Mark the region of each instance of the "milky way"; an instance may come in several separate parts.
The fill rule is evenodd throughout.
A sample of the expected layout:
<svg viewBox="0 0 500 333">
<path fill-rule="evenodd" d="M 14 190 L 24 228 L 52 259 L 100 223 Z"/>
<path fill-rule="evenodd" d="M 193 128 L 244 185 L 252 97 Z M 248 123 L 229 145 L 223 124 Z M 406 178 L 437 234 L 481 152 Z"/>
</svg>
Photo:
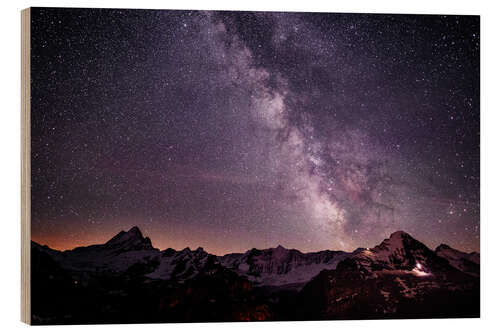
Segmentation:
<svg viewBox="0 0 500 333">
<path fill-rule="evenodd" d="M 59 250 L 104 241 L 120 230 L 137 224 L 158 248 L 202 247 L 216 254 L 281 245 L 305 251 L 328 249 L 349 250 L 378 243 L 395 230 L 405 230 L 431 247 L 443 242 L 467 251 L 479 250 L 479 18 L 474 16 L 439 16 L 124 10 L 32 9 L 32 238 Z"/>
</svg>

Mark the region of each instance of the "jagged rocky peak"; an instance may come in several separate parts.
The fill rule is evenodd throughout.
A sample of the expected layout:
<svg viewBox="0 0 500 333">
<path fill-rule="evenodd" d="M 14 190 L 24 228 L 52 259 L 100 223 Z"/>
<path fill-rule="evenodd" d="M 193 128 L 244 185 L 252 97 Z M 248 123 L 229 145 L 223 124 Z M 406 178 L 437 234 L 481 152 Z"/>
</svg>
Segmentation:
<svg viewBox="0 0 500 333">
<path fill-rule="evenodd" d="M 190 247 L 187 247 L 183 249 L 179 252 L 183 254 L 187 254 L 191 253 L 191 251 Z"/>
<path fill-rule="evenodd" d="M 278 245 L 276 248 L 272 249 L 272 252 L 278 254 L 284 254 L 289 252 L 291 251 L 287 249 L 281 245 Z"/>
<path fill-rule="evenodd" d="M 443 250 L 447 250 L 452 249 L 449 245 L 445 244 L 440 244 L 436 249 L 435 251 L 437 252 Z"/>
<path fill-rule="evenodd" d="M 149 237 L 144 237 L 142 233 L 138 227 L 134 226 L 127 231 L 121 231 L 107 242 L 106 245 L 113 246 L 137 246 L 152 247 L 151 241 Z"/>
<path fill-rule="evenodd" d="M 399 244 L 405 241 L 406 240 L 413 241 L 417 241 L 411 235 L 404 231 L 400 230 L 400 231 L 393 232 L 389 237 L 389 241 L 394 244 Z"/>
<path fill-rule="evenodd" d="M 395 250 L 403 248 L 409 248 L 417 246 L 419 247 L 424 245 L 418 241 L 409 234 L 403 231 L 396 231 L 391 234 L 389 238 L 385 239 L 382 243 L 375 247 L 374 249 L 383 250 L 389 250 L 387 251 Z"/>
<path fill-rule="evenodd" d="M 469 253 L 463 252 L 459 250 L 453 248 L 448 245 L 444 244 L 440 244 L 435 250 L 436 253 L 441 256 L 447 256 L 462 257 L 466 257 L 473 256 L 478 253 L 473 252 Z"/>
<path fill-rule="evenodd" d="M 190 255 L 197 258 L 200 258 L 208 256 L 213 256 L 211 255 L 205 251 L 202 247 L 198 247 L 197 249 L 190 252 Z"/>
<path fill-rule="evenodd" d="M 478 267 L 473 267 L 465 261 L 471 262 L 479 266 L 480 261 L 480 257 L 479 253 L 475 252 L 468 253 L 460 251 L 449 246 L 445 244 L 441 244 L 435 249 L 435 253 L 439 256 L 448 260 L 452 265 L 461 270 L 465 271 L 469 271 L 473 268 L 474 270 L 478 271 Z"/>
<path fill-rule="evenodd" d="M 436 256 L 433 251 L 429 249 L 423 244 L 404 231 L 397 231 L 391 234 L 389 238 L 385 239 L 378 245 L 355 254 L 355 258 L 367 269 L 371 271 L 398 269 L 407 270 L 411 270 L 418 265 L 427 267 L 428 260 L 434 261 Z"/>
<path fill-rule="evenodd" d="M 390 236 L 391 239 L 400 239 L 404 237 L 411 237 L 407 232 L 400 230 L 399 231 L 393 232 Z"/>
<path fill-rule="evenodd" d="M 142 233 L 138 227 L 137 226 L 133 226 L 127 233 L 136 235 L 140 237 L 144 237 L 142 235 Z"/>
</svg>

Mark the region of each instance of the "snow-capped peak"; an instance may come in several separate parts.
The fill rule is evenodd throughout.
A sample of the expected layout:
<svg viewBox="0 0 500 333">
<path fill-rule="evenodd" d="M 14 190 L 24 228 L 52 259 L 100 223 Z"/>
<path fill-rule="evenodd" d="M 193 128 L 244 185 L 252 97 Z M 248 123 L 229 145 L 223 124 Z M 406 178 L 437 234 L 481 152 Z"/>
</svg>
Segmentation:
<svg viewBox="0 0 500 333">
<path fill-rule="evenodd" d="M 395 232 L 394 232 L 390 235 L 389 239 L 401 239 L 405 237 L 411 237 L 407 232 L 400 230 Z"/>
<path fill-rule="evenodd" d="M 423 244 L 404 231 L 397 231 L 391 234 L 389 238 L 385 239 L 378 245 L 372 248 L 368 248 L 356 254 L 355 257 L 359 263 L 369 271 L 380 270 L 412 270 L 416 268 L 417 262 L 424 270 L 428 267 L 427 259 L 431 256 L 435 256 L 435 254 Z"/>
<path fill-rule="evenodd" d="M 389 250 L 394 250 L 404 248 L 416 244 L 414 243 L 418 243 L 421 244 L 409 234 L 403 231 L 397 231 L 393 233 L 392 233 L 388 239 L 384 239 L 384 241 L 379 245 L 374 248 L 382 248 L 386 247 Z"/>
<path fill-rule="evenodd" d="M 334 269 L 339 262 L 352 254 L 340 251 L 331 251 L 327 250 L 318 252 L 304 253 L 294 249 L 287 249 L 281 245 L 271 248 L 258 250 L 254 248 L 243 253 L 234 253 L 225 255 L 218 258 L 222 265 L 235 271 L 239 274 L 245 276 L 251 281 L 262 285 L 275 286 L 283 286 L 287 285 L 293 288 L 304 284 L 321 271 L 325 269 Z"/>
<path fill-rule="evenodd" d="M 436 248 L 435 252 L 440 256 L 449 259 L 449 258 L 454 259 L 466 259 L 473 262 L 477 264 L 479 264 L 479 253 L 475 252 L 468 253 L 457 250 L 445 244 L 441 244 Z"/>
<path fill-rule="evenodd" d="M 457 250 L 445 244 L 441 244 L 436 248 L 435 252 L 438 256 L 447 260 L 454 267 L 462 271 L 472 275 L 479 276 L 479 271 L 480 257 L 479 253 L 475 252 L 467 253 Z"/>
</svg>

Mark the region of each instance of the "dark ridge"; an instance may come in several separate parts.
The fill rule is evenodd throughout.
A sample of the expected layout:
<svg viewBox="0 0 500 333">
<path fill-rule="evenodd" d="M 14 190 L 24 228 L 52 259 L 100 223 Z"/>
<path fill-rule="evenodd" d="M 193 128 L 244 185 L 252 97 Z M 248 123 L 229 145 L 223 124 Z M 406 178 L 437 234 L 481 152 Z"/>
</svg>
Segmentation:
<svg viewBox="0 0 500 333">
<path fill-rule="evenodd" d="M 437 251 L 443 249 L 453 249 L 448 245 L 443 243 L 441 244 L 437 247 L 436 247 L 435 251 Z"/>
<path fill-rule="evenodd" d="M 137 226 L 133 226 L 127 233 L 130 233 L 135 234 L 141 237 L 141 238 L 143 237 L 142 233 L 138 227 Z"/>
</svg>

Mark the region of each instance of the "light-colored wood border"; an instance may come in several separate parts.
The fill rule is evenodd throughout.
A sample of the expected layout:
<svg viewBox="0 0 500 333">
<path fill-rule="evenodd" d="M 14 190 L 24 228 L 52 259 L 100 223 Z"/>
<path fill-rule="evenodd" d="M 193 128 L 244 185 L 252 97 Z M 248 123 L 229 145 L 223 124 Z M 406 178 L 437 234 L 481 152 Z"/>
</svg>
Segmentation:
<svg viewBox="0 0 500 333">
<path fill-rule="evenodd" d="M 30 222 L 31 214 L 31 193 L 30 189 L 31 185 L 31 163 L 30 110 L 30 77 L 31 67 L 30 60 L 31 38 L 31 17 L 30 8 L 21 11 L 21 117 L 21 265 L 21 321 L 31 325 L 31 292 L 30 288 L 31 282 L 31 263 L 30 259 L 31 247 L 31 226 Z"/>
</svg>

